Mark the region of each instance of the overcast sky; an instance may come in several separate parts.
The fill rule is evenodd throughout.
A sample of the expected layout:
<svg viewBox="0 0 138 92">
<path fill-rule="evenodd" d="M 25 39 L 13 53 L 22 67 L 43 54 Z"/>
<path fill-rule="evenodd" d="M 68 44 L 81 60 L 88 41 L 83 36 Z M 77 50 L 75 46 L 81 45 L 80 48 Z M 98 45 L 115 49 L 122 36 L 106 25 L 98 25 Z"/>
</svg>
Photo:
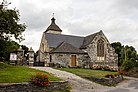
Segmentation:
<svg viewBox="0 0 138 92">
<path fill-rule="evenodd" d="M 75 35 L 84 36 L 103 30 L 104 33 L 107 37 L 111 44 L 113 42 L 118 42 L 118 41 L 125 45 L 127 44 L 135 47 L 138 52 L 138 49 L 138 19 L 138 0 L 7 0 L 12 3 L 9 8 L 14 8 L 15 6 L 18 10 L 19 8 L 21 22 L 26 24 L 27 25 L 27 29 L 24 33 L 25 37 L 25 41 L 24 41 L 20 44 L 23 44 L 29 47 L 32 47 L 36 52 L 39 48 L 40 43 L 42 35 L 42 34 L 50 24 L 53 12 L 56 19 L 56 24 L 63 30 L 63 34 Z"/>
</svg>

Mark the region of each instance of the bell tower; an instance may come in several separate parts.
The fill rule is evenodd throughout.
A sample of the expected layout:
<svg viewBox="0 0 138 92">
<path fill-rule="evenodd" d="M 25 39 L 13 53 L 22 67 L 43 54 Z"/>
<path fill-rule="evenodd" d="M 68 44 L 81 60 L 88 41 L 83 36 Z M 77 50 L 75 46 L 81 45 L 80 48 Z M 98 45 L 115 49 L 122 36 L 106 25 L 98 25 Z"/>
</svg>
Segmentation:
<svg viewBox="0 0 138 92">
<path fill-rule="evenodd" d="M 60 34 L 61 34 L 62 30 L 56 25 L 55 20 L 57 19 L 54 18 L 54 14 L 51 20 L 51 23 L 48 27 L 45 32 L 47 33 Z"/>
</svg>

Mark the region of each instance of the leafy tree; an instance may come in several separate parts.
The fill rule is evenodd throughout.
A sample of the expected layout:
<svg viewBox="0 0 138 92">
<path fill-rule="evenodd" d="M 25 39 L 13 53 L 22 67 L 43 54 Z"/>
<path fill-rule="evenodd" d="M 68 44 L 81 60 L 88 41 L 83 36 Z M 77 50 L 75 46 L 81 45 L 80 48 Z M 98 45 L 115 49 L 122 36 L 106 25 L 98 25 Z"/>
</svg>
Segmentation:
<svg viewBox="0 0 138 92">
<path fill-rule="evenodd" d="M 137 57 L 137 53 L 134 47 L 126 45 L 123 49 L 124 49 L 124 53 L 121 54 L 125 57 L 123 58 L 122 59 L 123 63 L 122 64 L 122 68 L 123 66 L 124 70 L 128 70 L 134 67 L 136 67 L 137 63 L 136 61 Z"/>
<path fill-rule="evenodd" d="M 16 42 L 11 40 L 11 38 L 14 38 L 20 42 L 23 40 L 24 40 L 22 34 L 23 31 L 24 33 L 26 26 L 25 24 L 20 24 L 19 21 L 20 19 L 19 18 L 20 14 L 19 16 L 19 11 L 16 9 L 8 9 L 8 5 L 11 4 L 4 0 L 1 2 L 0 3 L 0 58 L 10 59 L 9 58 L 9 54 L 14 51 L 15 51 L 19 48 L 19 44 Z"/>
<path fill-rule="evenodd" d="M 123 64 L 122 65 L 122 69 L 127 71 L 133 68 L 134 66 L 134 62 L 132 62 L 128 60 L 124 60 Z"/>
<path fill-rule="evenodd" d="M 20 14 L 19 16 L 19 11 L 15 9 L 8 9 L 7 6 L 11 3 L 8 3 L 4 0 L 3 0 L 0 5 L 0 39 L 7 40 L 11 39 L 11 37 L 13 37 L 18 40 L 21 41 L 23 40 L 23 38 L 21 34 L 23 33 L 21 32 L 24 32 L 26 27 L 25 24 L 20 24 L 19 21 L 20 19 L 19 18 Z"/>
<path fill-rule="evenodd" d="M 4 59 L 9 60 L 9 56 L 11 52 L 17 51 L 17 50 L 20 46 L 17 42 L 13 41 L 10 41 L 0 40 L 0 50 L 1 48 L 0 52 L 0 56 L 1 60 L 3 57 Z"/>
<path fill-rule="evenodd" d="M 34 52 L 34 60 L 36 61 L 37 60 L 38 52 L 38 50 L 35 54 Z"/>
<path fill-rule="evenodd" d="M 122 65 L 125 59 L 125 50 L 124 46 L 121 50 L 120 55 L 118 58 L 119 58 L 120 67 Z"/>
<path fill-rule="evenodd" d="M 115 51 L 118 55 L 118 62 L 119 60 L 118 64 L 120 67 L 122 63 L 121 60 L 121 52 L 123 47 L 121 43 L 119 42 L 113 42 L 115 43 L 111 43 L 111 45 L 115 50 Z"/>
<path fill-rule="evenodd" d="M 24 51 L 24 56 L 27 55 L 29 48 L 27 46 L 23 45 L 21 45 L 21 46 Z"/>
<path fill-rule="evenodd" d="M 138 62 L 138 57 L 137 52 L 133 46 L 131 46 L 125 45 L 127 46 L 121 45 L 121 43 L 120 42 L 116 42 L 111 44 L 115 49 L 115 51 L 118 55 L 119 62 L 118 60 L 119 64 L 119 66 L 121 66 L 124 70 L 128 70 L 133 68 L 134 67 L 138 67 L 138 63 L 137 60 Z"/>
</svg>

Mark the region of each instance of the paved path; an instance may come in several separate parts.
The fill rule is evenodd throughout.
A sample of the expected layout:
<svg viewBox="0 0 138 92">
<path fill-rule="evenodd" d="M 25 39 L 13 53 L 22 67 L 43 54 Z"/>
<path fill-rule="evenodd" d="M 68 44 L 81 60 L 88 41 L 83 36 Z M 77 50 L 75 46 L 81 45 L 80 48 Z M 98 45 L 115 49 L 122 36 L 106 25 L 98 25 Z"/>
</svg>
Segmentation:
<svg viewBox="0 0 138 92">
<path fill-rule="evenodd" d="M 118 86 L 106 92 L 138 92 L 138 78 L 126 77 L 124 77 L 130 80 L 126 80 L 118 85 Z"/>
<path fill-rule="evenodd" d="M 101 86 L 103 85 L 97 84 L 95 83 L 84 79 L 78 76 L 77 76 L 74 74 L 67 72 L 58 70 L 48 67 L 31 67 L 33 68 L 45 71 L 51 73 L 60 78 L 64 80 L 69 81 L 70 85 L 72 89 L 71 92 L 103 92 L 105 90 L 109 89 L 109 87 Z"/>
<path fill-rule="evenodd" d="M 58 70 L 48 67 L 31 67 L 33 68 L 45 71 L 51 73 L 60 78 L 64 80 L 69 81 L 70 85 L 72 89 L 71 92 L 138 92 L 138 79 L 136 78 L 130 78 L 130 77 L 128 78 L 132 80 L 127 80 L 123 82 L 122 82 L 116 87 L 111 87 L 103 86 L 99 84 L 89 81 L 85 79 L 81 78 L 78 76 L 74 74 L 67 72 Z"/>
</svg>

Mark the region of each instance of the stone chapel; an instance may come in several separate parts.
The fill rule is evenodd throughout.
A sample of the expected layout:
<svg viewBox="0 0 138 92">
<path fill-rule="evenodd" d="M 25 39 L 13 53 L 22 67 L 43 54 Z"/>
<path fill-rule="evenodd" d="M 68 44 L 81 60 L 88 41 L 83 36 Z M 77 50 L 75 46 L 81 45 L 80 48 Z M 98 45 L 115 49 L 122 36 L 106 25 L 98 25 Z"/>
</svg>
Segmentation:
<svg viewBox="0 0 138 92">
<path fill-rule="evenodd" d="M 51 20 L 51 23 L 43 33 L 39 49 L 39 53 L 38 58 L 39 62 L 44 62 L 46 66 L 49 66 L 51 64 L 60 64 L 65 67 L 85 67 L 92 68 L 103 67 L 107 67 L 111 68 L 115 70 L 118 70 L 118 55 L 116 54 L 114 49 L 110 44 L 108 40 L 102 31 L 97 32 L 84 37 L 80 36 L 68 35 L 61 34 L 62 32 L 62 31 L 59 26 L 55 23 L 55 19 L 54 16 Z"/>
</svg>

